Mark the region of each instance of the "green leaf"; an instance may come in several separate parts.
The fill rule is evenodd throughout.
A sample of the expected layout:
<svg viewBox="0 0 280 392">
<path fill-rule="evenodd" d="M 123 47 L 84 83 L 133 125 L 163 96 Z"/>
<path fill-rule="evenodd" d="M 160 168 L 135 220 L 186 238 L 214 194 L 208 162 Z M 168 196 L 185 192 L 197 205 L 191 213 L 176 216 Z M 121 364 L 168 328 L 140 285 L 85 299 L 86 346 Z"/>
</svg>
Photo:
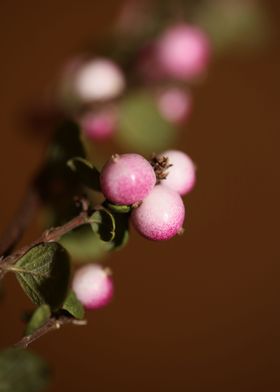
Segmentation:
<svg viewBox="0 0 280 392">
<path fill-rule="evenodd" d="M 106 208 L 107 208 L 114 213 L 126 214 L 130 212 L 131 210 L 131 206 L 127 205 L 118 205 L 112 204 L 107 200 L 103 203 L 105 207 Z"/>
<path fill-rule="evenodd" d="M 51 310 L 49 306 L 50 305 L 44 304 L 40 306 L 33 312 L 33 313 L 26 327 L 25 335 L 30 335 L 36 330 L 45 324 L 51 316 Z"/>
<path fill-rule="evenodd" d="M 68 294 L 65 301 L 64 302 L 62 309 L 66 310 L 70 315 L 77 319 L 83 319 L 85 314 L 85 312 L 83 306 L 79 300 L 77 298 L 74 292 L 71 290 Z"/>
<path fill-rule="evenodd" d="M 70 261 L 68 253 L 59 243 L 54 242 L 50 243 L 42 243 L 30 249 L 24 256 L 19 259 L 14 268 L 19 282 L 25 292 L 34 303 L 39 305 L 44 304 L 48 304 L 53 309 L 58 309 L 63 302 L 67 293 L 70 274 Z"/>
<path fill-rule="evenodd" d="M 129 237 L 129 214 L 121 214 L 123 213 L 117 214 L 115 212 L 114 216 L 115 222 L 115 235 L 113 239 L 110 244 L 111 244 L 111 250 L 117 250 L 121 249 L 127 244 Z"/>
<path fill-rule="evenodd" d="M 119 132 L 115 135 L 118 137 L 118 141 L 127 148 L 131 148 L 135 151 L 146 153 L 152 153 L 156 151 L 165 149 L 173 142 L 176 135 L 176 129 L 174 129 L 170 123 L 163 119 L 158 110 L 155 101 L 152 96 L 146 92 L 140 91 L 126 97 L 122 102 L 120 108 L 120 115 Z"/>
<path fill-rule="evenodd" d="M 115 235 L 115 221 L 114 217 L 109 211 L 104 208 L 94 212 L 90 217 L 92 230 L 97 234 L 98 234 L 101 240 L 107 242 L 111 241 L 114 239 Z"/>
<path fill-rule="evenodd" d="M 0 353 L 0 392 L 38 392 L 44 390 L 49 382 L 50 372 L 46 363 L 39 357 L 26 350 L 10 348 L 5 350 Z"/>
<path fill-rule="evenodd" d="M 102 258 L 107 254 L 110 249 L 110 243 L 102 241 L 98 235 L 93 232 L 92 228 L 88 225 L 85 225 L 69 233 L 60 240 L 61 243 L 67 250 L 71 255 L 75 262 L 79 262 L 83 263 L 91 261 Z"/>
<path fill-rule="evenodd" d="M 100 184 L 100 174 L 99 172 L 90 162 L 83 158 L 79 157 L 76 157 L 69 160 L 68 160 L 67 164 L 70 169 L 77 175 L 79 179 L 83 184 L 91 189 L 98 191 L 101 191 Z"/>
</svg>

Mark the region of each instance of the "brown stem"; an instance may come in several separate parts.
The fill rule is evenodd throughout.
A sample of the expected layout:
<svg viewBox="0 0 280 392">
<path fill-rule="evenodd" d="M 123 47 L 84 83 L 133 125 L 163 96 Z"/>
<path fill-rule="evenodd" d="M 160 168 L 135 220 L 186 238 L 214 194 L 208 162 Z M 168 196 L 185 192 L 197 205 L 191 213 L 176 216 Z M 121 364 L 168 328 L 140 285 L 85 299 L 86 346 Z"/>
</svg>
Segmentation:
<svg viewBox="0 0 280 392">
<path fill-rule="evenodd" d="M 34 187 L 31 187 L 24 198 L 19 209 L 3 235 L 0 241 L 0 255 L 6 256 L 10 253 L 21 238 L 26 228 L 33 217 L 40 203 L 40 199 L 38 193 Z"/>
<path fill-rule="evenodd" d="M 17 343 L 16 342 L 15 347 L 20 348 L 27 348 L 29 344 L 30 344 L 49 332 L 59 329 L 62 326 L 66 324 L 81 325 L 86 325 L 86 320 L 77 320 L 73 318 L 64 316 L 62 316 L 58 318 L 53 317 L 48 320 L 43 326 L 34 331 L 31 335 L 25 336 Z"/>
<path fill-rule="evenodd" d="M 83 209 L 81 213 L 77 216 L 63 225 L 53 228 L 44 231 L 42 235 L 30 244 L 24 246 L 10 255 L 5 258 L 0 259 L 0 272 L 0 280 L 8 270 L 10 265 L 12 265 L 33 247 L 41 243 L 53 242 L 58 241 L 61 237 L 74 229 L 79 227 L 90 222 L 88 215 L 88 210 L 89 206 L 87 201 L 83 200 L 82 203 Z"/>
</svg>

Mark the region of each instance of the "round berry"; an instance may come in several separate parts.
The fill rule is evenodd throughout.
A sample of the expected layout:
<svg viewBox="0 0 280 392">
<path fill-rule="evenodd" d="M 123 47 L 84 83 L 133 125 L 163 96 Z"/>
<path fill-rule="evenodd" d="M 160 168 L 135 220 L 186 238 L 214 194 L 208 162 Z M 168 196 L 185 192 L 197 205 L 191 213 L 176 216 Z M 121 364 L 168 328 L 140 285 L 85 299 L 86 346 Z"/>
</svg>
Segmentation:
<svg viewBox="0 0 280 392">
<path fill-rule="evenodd" d="M 90 139 L 96 141 L 102 141 L 112 137 L 117 128 L 117 116 L 116 111 L 112 108 L 105 108 L 98 111 L 91 111 L 84 114 L 80 120 L 81 126 L 86 136 Z"/>
<path fill-rule="evenodd" d="M 122 155 L 118 155 L 112 156 L 102 169 L 100 179 L 102 191 L 105 197 L 112 202 L 119 205 L 130 205 L 142 201 L 152 190 L 156 183 L 156 175 L 150 163 L 140 155 L 136 154 L 124 154 Z"/>
<path fill-rule="evenodd" d="M 72 288 L 80 302 L 88 309 L 95 309 L 100 308 L 106 305 L 111 301 L 113 294 L 113 286 L 112 279 L 104 269 L 98 265 L 94 264 L 89 264 L 82 267 L 78 270 L 76 272 L 73 279 Z"/>
<path fill-rule="evenodd" d="M 172 123 L 179 123 L 183 121 L 186 121 L 191 113 L 192 109 L 192 98 L 191 94 L 181 89 L 175 87 L 173 88 L 169 88 L 159 93 L 157 100 L 158 107 L 161 114 L 166 120 Z"/>
<path fill-rule="evenodd" d="M 193 162 L 188 155 L 183 152 L 175 150 L 170 150 L 162 153 L 159 155 L 168 158 L 168 164 L 173 165 L 167 169 L 168 176 L 163 180 L 163 184 L 167 186 L 181 195 L 185 195 L 192 190 L 195 184 L 196 180 L 196 168 Z"/>
<path fill-rule="evenodd" d="M 182 227 L 185 215 L 185 210 L 183 202 L 178 193 L 167 187 L 161 184 L 154 187 L 150 194 L 144 199 L 141 205 L 133 210 L 132 215 L 132 222 L 137 231 L 146 238 L 153 240 L 166 240 L 171 238 L 182 231 Z"/>
<path fill-rule="evenodd" d="M 209 62 L 210 52 L 210 47 L 208 39 L 204 32 L 198 28 L 184 24 L 180 24 L 172 27 L 165 31 L 161 37 L 159 38 L 157 52 L 158 62 L 168 76 L 181 80 L 187 80 L 198 77 L 206 71 Z"/>
<path fill-rule="evenodd" d="M 76 93 L 83 101 L 106 100 L 114 98 L 120 94 L 121 94 L 125 86 L 125 82 L 124 77 L 121 71 L 115 63 L 109 60 L 100 58 L 101 59 L 94 59 L 87 62 L 78 70 L 74 79 L 74 88 Z"/>
</svg>

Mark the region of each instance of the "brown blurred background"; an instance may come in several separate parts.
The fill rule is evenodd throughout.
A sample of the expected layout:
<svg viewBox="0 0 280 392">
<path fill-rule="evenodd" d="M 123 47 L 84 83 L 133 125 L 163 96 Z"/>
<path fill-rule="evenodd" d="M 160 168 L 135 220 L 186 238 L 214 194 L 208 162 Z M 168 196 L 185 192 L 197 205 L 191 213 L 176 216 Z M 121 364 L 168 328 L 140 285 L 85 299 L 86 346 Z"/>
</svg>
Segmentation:
<svg viewBox="0 0 280 392">
<path fill-rule="evenodd" d="M 134 234 L 127 248 L 113 255 L 110 262 L 114 272 L 116 294 L 114 302 L 103 310 L 88 314 L 89 324 L 84 328 L 66 327 L 59 332 L 47 335 L 33 345 L 33 349 L 49 360 L 54 371 L 54 379 L 49 391 L 150 392 L 237 392 L 280 391 L 280 320 L 278 212 L 279 194 L 279 135 L 280 42 L 279 37 L 280 1 L 263 0 L 275 28 L 269 44 L 263 49 L 247 55 L 229 54 L 218 59 L 213 65 L 206 83 L 195 91 L 195 111 L 190 124 L 179 143 L 197 161 L 199 178 L 197 188 L 186 200 L 188 214 L 185 236 L 165 243 L 150 243 Z M 30 178 L 43 159 L 43 142 L 27 139 L 21 132 L 19 115 L 23 109 L 43 95 L 46 87 L 56 77 L 60 67 L 92 34 L 97 42 L 108 30 L 119 5 L 119 1 L 69 1 L 0 0 L 0 42 L 1 52 L 0 75 L 0 124 L 1 128 L 0 161 L 1 168 L 0 229 L 4 230 L 20 202 Z M 8 294 L 1 306 L 0 346 L 4 347 L 18 340 L 23 327 L 18 315 L 30 305 L 12 276 L 4 280 Z M 32 239 L 36 234 L 35 228 L 25 239 Z"/>
</svg>

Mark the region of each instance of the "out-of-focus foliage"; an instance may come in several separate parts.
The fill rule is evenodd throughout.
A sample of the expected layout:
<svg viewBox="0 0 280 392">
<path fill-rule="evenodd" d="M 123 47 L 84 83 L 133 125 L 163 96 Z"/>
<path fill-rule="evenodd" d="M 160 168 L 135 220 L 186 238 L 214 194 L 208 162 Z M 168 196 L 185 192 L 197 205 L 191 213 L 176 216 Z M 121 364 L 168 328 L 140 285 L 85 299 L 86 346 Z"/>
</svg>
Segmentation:
<svg viewBox="0 0 280 392">
<path fill-rule="evenodd" d="M 125 145 L 127 149 L 148 154 L 167 148 L 176 138 L 176 129 L 161 116 L 153 98 L 147 91 L 138 91 L 133 94 L 129 95 L 121 102 L 120 111 L 120 118 L 119 131 L 117 135 L 118 140 L 121 144 Z"/>
<path fill-rule="evenodd" d="M 30 352 L 25 350 L 11 348 L 0 352 L 0 392 L 39 392 L 45 389 L 49 381 L 50 374 L 48 366 L 42 359 Z"/>
<path fill-rule="evenodd" d="M 62 238 L 60 242 L 68 251 L 73 257 L 74 261 L 83 263 L 102 258 L 105 256 L 110 248 L 110 244 L 108 242 L 104 242 L 94 233 L 89 225 L 76 229 Z"/>
<path fill-rule="evenodd" d="M 270 30 L 268 18 L 262 4 L 258 1 L 254 0 L 208 0 L 200 4 L 196 11 L 193 19 L 195 23 L 203 28 L 208 34 L 213 44 L 213 48 L 218 52 L 255 49 L 261 46 L 266 42 Z"/>
</svg>

